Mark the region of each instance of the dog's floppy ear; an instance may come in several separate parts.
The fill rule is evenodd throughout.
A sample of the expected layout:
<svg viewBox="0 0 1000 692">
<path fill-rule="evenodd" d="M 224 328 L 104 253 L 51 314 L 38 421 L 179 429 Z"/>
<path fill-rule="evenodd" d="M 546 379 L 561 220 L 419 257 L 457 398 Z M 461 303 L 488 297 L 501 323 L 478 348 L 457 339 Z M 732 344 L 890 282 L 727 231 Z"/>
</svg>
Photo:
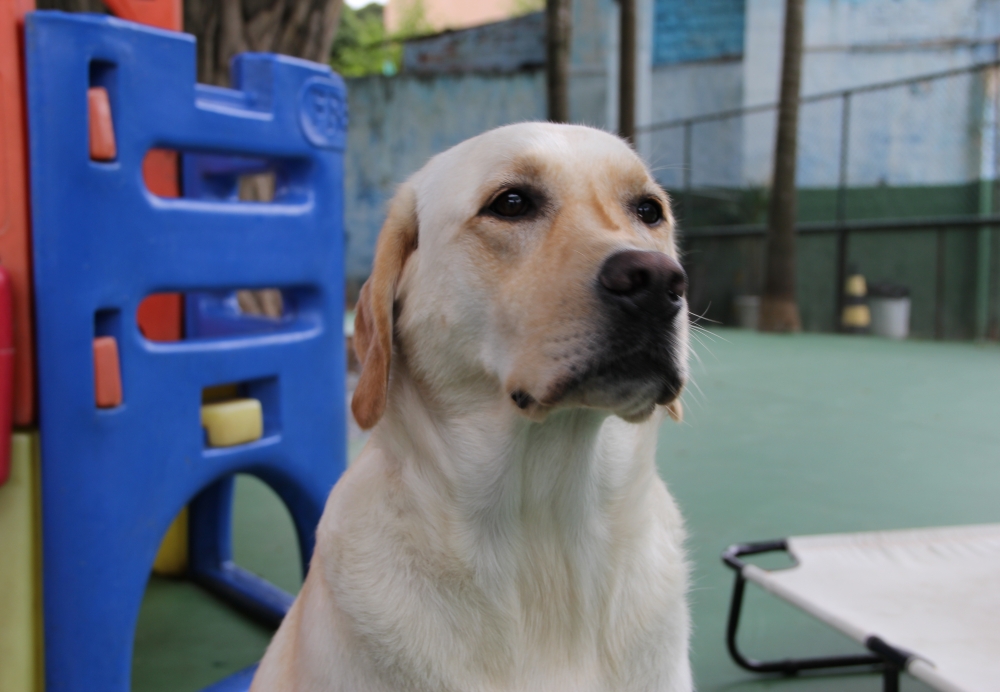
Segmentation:
<svg viewBox="0 0 1000 692">
<path fill-rule="evenodd" d="M 385 410 L 392 354 L 394 303 L 398 281 L 406 260 L 417 247 L 417 222 L 415 193 L 410 185 L 404 185 L 397 193 L 390 206 L 388 215 L 378 238 L 372 274 L 362 287 L 356 309 L 354 342 L 355 350 L 362 369 L 352 400 L 352 412 L 360 427 L 367 430 L 376 424 Z"/>
</svg>

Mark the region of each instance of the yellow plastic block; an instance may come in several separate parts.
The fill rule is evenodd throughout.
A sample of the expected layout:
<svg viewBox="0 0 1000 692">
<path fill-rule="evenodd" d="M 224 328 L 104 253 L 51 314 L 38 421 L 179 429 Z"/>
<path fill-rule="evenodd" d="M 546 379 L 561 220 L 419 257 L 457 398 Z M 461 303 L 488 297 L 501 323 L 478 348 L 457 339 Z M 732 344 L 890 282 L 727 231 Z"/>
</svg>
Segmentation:
<svg viewBox="0 0 1000 692">
<path fill-rule="evenodd" d="M 263 433 L 263 417 L 261 404 L 257 399 L 241 398 L 215 403 L 204 404 L 201 408 L 201 421 L 208 434 L 208 444 L 213 447 L 225 447 L 248 443 L 261 438 Z"/>
<path fill-rule="evenodd" d="M 40 542 L 37 437 L 35 433 L 15 433 L 12 437 L 11 473 L 7 482 L 0 487 L 0 690 L 7 692 L 40 692 L 42 663 L 41 635 Z"/>
<path fill-rule="evenodd" d="M 165 576 L 182 576 L 186 573 L 188 565 L 188 511 L 185 506 L 177 516 L 168 529 L 162 541 L 153 565 L 154 573 Z"/>
</svg>

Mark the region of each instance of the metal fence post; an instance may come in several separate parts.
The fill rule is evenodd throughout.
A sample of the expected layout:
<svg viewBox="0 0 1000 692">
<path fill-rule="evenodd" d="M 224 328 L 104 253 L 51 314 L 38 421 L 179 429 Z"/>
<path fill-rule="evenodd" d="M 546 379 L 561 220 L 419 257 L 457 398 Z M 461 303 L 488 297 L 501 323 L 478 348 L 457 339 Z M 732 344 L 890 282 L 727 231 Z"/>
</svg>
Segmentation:
<svg viewBox="0 0 1000 692">
<path fill-rule="evenodd" d="M 842 97 L 841 130 L 838 183 L 835 217 L 838 226 L 837 237 L 835 293 L 835 312 L 833 326 L 835 332 L 840 330 L 844 299 L 844 286 L 846 279 L 846 268 L 848 249 L 848 231 L 845 224 L 847 216 L 847 195 L 851 106 L 852 91 L 844 91 Z"/>
<path fill-rule="evenodd" d="M 946 248 L 946 230 L 938 229 L 936 234 L 935 305 L 935 339 L 944 339 L 945 331 L 945 298 Z"/>
<path fill-rule="evenodd" d="M 683 164 L 684 176 L 683 180 L 684 192 L 685 221 L 687 226 L 691 227 L 694 222 L 692 191 L 692 134 L 693 124 L 690 119 L 683 122 Z"/>
<path fill-rule="evenodd" d="M 983 72 L 983 106 L 980 137 L 979 216 L 988 216 L 993 213 L 993 186 L 996 179 L 997 78 L 997 71 L 995 67 Z M 974 336 L 978 341 L 987 338 L 989 318 L 992 252 L 991 243 L 993 230 L 987 227 L 979 228 L 977 236 L 977 256 L 975 318 L 975 329 Z"/>
</svg>

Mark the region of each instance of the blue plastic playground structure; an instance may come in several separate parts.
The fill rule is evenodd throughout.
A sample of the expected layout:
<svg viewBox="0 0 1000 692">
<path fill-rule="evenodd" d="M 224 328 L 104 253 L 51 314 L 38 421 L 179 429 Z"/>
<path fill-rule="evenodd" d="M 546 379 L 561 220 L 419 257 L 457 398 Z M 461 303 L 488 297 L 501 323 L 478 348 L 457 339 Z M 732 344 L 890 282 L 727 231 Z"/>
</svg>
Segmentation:
<svg viewBox="0 0 1000 692">
<path fill-rule="evenodd" d="M 245 54 L 233 62 L 231 90 L 196 84 L 194 38 L 104 17 L 38 11 L 27 18 L 26 41 L 41 434 L 46 685 L 49 692 L 128 692 L 135 625 L 154 558 L 167 527 L 182 508 L 191 503 L 191 570 L 195 578 L 246 611 L 272 622 L 280 618 L 291 598 L 233 564 L 228 547 L 232 474 L 249 472 L 266 482 L 285 502 L 296 526 L 304 567 L 311 556 L 315 528 L 329 492 L 345 466 L 342 161 L 347 117 L 343 81 L 320 65 L 273 55 Z M 231 447 L 209 448 L 199 420 L 203 389 L 228 383 L 262 403 L 264 432 L 259 440 Z M 147 341 L 137 328 L 136 311 L 142 298 L 160 292 L 188 293 L 187 339 L 169 344 Z M 87 88 L 104 86 L 110 97 L 117 153 L 113 161 L 93 161 L 88 156 Z M 123 403 L 113 409 L 95 407 L 94 336 L 114 336 L 119 347 Z M 184 173 L 182 198 L 160 199 L 145 188 L 140 166 L 152 147 L 181 151 Z M 241 316 L 225 303 L 234 288 L 280 287 L 286 297 L 286 316 L 269 322 Z M 239 202 L 233 190 L 245 171 L 273 171 L 277 185 L 273 203 Z M 250 677 L 245 673 L 211 689 L 246 689 Z"/>
</svg>

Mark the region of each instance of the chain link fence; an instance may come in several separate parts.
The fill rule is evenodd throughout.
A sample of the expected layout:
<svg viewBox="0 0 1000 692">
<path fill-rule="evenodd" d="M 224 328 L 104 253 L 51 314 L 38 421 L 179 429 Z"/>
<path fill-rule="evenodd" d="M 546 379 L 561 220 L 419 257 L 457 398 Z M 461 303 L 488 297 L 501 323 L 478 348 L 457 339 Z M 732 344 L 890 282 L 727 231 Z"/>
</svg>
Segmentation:
<svg viewBox="0 0 1000 692">
<path fill-rule="evenodd" d="M 798 149 L 798 286 L 804 328 L 815 331 L 834 331 L 838 327 L 845 273 L 853 267 L 870 279 L 909 287 L 913 303 L 911 333 L 928 338 L 997 338 L 1000 306 L 996 201 L 998 63 L 987 63 L 804 97 L 800 106 Z M 734 323 L 737 296 L 759 294 L 763 277 L 763 246 L 776 123 L 776 103 L 646 125 L 639 129 L 638 144 L 674 198 L 691 285 L 691 311 L 721 323 Z"/>
</svg>

